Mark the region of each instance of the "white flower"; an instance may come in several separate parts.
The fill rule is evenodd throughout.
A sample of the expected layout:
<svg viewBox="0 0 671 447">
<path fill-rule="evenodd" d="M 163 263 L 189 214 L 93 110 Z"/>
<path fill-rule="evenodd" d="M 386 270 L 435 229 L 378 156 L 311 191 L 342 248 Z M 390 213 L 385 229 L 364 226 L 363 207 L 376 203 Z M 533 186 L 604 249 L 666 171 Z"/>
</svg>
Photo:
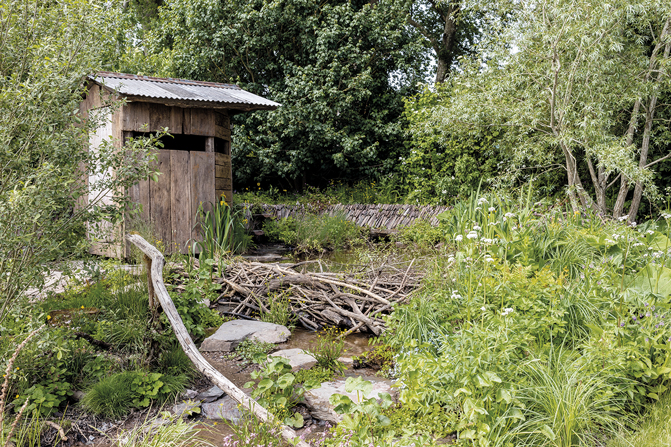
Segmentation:
<svg viewBox="0 0 671 447">
<path fill-rule="evenodd" d="M 652 230 L 647 230 L 646 233 L 650 235 L 654 234 L 654 231 Z"/>
<path fill-rule="evenodd" d="M 501 312 L 502 316 L 506 316 L 515 310 L 511 308 L 506 308 Z"/>
<path fill-rule="evenodd" d="M 468 239 L 472 239 L 477 238 L 477 233 L 474 231 L 470 231 L 466 236 Z"/>
<path fill-rule="evenodd" d="M 483 197 L 479 199 L 478 200 L 478 205 L 482 205 L 484 203 L 488 203 L 487 199 Z"/>
<path fill-rule="evenodd" d="M 489 257 L 490 258 L 485 258 L 485 261 L 488 262 L 493 262 L 494 260 L 493 258 Z"/>
<path fill-rule="evenodd" d="M 623 216 L 619 218 L 618 217 L 618 221 L 622 221 L 621 222 L 626 220 L 628 219 L 628 215 L 624 215 L 626 216 Z"/>
<path fill-rule="evenodd" d="M 446 190 L 442 190 L 442 194 L 446 194 L 448 192 Z"/>
<path fill-rule="evenodd" d="M 481 227 L 477 225 L 476 224 L 473 228 L 474 231 L 480 231 L 481 229 Z"/>
<path fill-rule="evenodd" d="M 667 220 L 671 219 L 671 214 L 667 213 L 661 213 L 661 217 L 666 220 Z"/>
<path fill-rule="evenodd" d="M 511 218 L 515 217 L 514 213 L 508 212 L 503 215 L 507 218 Z"/>
<path fill-rule="evenodd" d="M 457 235 L 455 238 L 456 241 L 459 242 L 463 240 L 463 236 L 461 235 Z"/>
<path fill-rule="evenodd" d="M 495 211 L 495 207 L 489 207 L 488 210 L 489 212 L 493 212 Z"/>
<path fill-rule="evenodd" d="M 486 311 L 486 307 L 484 306 L 482 306 L 481 309 L 483 312 Z"/>
</svg>

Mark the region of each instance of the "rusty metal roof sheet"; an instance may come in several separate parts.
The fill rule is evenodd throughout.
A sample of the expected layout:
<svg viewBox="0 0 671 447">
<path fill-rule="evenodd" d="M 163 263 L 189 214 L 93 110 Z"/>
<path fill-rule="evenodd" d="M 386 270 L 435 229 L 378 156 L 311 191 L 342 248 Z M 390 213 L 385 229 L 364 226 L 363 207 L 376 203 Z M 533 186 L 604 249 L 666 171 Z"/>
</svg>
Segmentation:
<svg viewBox="0 0 671 447">
<path fill-rule="evenodd" d="M 154 98 L 158 100 L 168 100 L 188 102 L 196 101 L 206 103 L 216 103 L 224 105 L 230 105 L 233 109 L 237 106 L 247 109 L 261 108 L 266 109 L 278 108 L 280 104 L 244 90 L 236 85 L 210 82 L 167 78 L 160 78 L 108 72 L 100 72 L 88 77 L 93 81 L 123 96 L 142 98 Z"/>
</svg>

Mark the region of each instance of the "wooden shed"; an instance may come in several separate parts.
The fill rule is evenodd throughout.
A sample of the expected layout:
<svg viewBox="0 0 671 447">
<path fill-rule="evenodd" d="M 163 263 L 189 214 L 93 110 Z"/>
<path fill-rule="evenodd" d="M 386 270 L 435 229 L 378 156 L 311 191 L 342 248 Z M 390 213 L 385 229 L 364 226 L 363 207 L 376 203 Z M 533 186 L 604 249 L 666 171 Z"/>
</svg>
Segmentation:
<svg viewBox="0 0 671 447">
<path fill-rule="evenodd" d="M 233 114 L 258 110 L 275 110 L 279 104 L 241 89 L 237 85 L 166 78 L 159 78 L 107 72 L 101 72 L 88 77 L 88 93 L 79 107 L 83 117 L 105 106 L 103 98 L 125 99 L 125 104 L 112 114 L 90 139 L 89 150 L 94 150 L 103 140 L 111 138 L 119 148 L 129 138 L 168 128 L 172 137 L 163 138 L 164 148 L 158 152 L 157 168 L 161 173 L 157 181 L 143 181 L 126 191 L 132 201 L 141 205 L 140 219 L 150 223 L 167 252 L 186 252 L 189 241 L 198 236 L 194 229 L 197 210 L 201 202 L 206 208 L 223 196 L 230 205 L 232 198 L 232 179 L 230 118 Z M 130 224 L 125 220 L 121 228 L 109 227 L 103 231 L 104 237 L 93 244 L 92 253 L 112 257 L 128 257 L 130 248 L 121 241 Z M 89 189 L 91 197 L 84 200 L 91 200 L 95 192 Z M 104 197 L 103 204 L 112 197 Z M 87 184 L 95 182 L 86 178 Z"/>
</svg>

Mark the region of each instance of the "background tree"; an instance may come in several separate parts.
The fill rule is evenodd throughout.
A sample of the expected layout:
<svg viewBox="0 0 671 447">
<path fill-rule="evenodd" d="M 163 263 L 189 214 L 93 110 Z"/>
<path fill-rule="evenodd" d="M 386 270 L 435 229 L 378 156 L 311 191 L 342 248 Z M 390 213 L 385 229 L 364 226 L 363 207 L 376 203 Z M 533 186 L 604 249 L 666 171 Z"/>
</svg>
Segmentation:
<svg viewBox="0 0 671 447">
<path fill-rule="evenodd" d="M 114 35 L 118 7 L 109 2 L 82 0 L 66 0 L 59 2 L 0 0 L 0 155 L 0 324 L 12 305 L 18 303 L 28 287 L 39 285 L 50 263 L 85 251 L 87 246 L 83 231 L 86 225 L 106 220 L 112 222 L 122 214 L 125 200 L 122 188 L 148 176 L 151 146 L 147 140 L 138 140 L 123 150 L 116 150 L 111 143 L 102 145 L 97 152 L 85 150 L 89 134 L 109 115 L 104 113 L 83 122 L 78 112 L 83 93 L 85 76 L 102 68 L 102 60 L 112 44 L 109 37 Z M 114 196 L 114 203 L 103 206 L 93 197 L 88 206 L 74 206 L 88 191 L 80 179 L 97 173 L 99 180 L 91 183 L 91 188 L 102 195 L 109 190 Z M 115 176 L 103 175 L 111 170 L 117 171 Z"/>
<path fill-rule="evenodd" d="M 645 153 L 643 137 L 640 148 L 635 146 L 637 130 L 641 131 L 639 110 L 644 107 L 650 112 L 655 92 L 668 90 L 668 54 L 663 51 L 668 44 L 667 24 L 671 11 L 668 3 L 652 1 L 603 3 L 573 1 L 520 3 L 498 2 L 502 11 L 514 8 L 515 22 L 503 31 L 499 46 L 464 63 L 464 71 L 453 75 L 449 93 L 433 115 L 434 123 L 468 135 L 486 129 L 503 129 L 499 145 L 521 165 L 532 163 L 552 164 L 561 156 L 566 172 L 569 198 L 574 208 L 592 207 L 603 213 L 618 213 L 607 190 L 620 173 L 628 185 L 635 181 L 642 188 L 652 186 L 651 164 L 639 158 Z M 633 123 L 620 132 L 623 111 L 628 111 L 626 122 Z M 590 183 L 584 184 L 581 175 L 589 174 Z M 630 219 L 634 218 L 638 207 L 632 205 Z M 653 127 L 653 115 L 644 120 Z M 649 135 L 663 135 L 650 130 Z"/>
<path fill-rule="evenodd" d="M 237 115 L 234 120 L 234 156 L 236 189 L 242 186 L 255 187 L 259 183 L 299 189 L 306 184 L 323 185 L 332 179 L 353 180 L 376 177 L 393 169 L 404 142 L 403 97 L 414 89 L 424 62 L 423 49 L 406 27 L 404 9 L 392 1 L 373 2 L 332 0 L 323 2 L 290 0 L 218 1 L 170 0 L 160 10 L 161 30 L 157 29 L 155 47 L 159 56 L 147 71 L 165 75 L 213 81 L 238 83 L 241 87 L 281 103 L 277 111 Z"/>
<path fill-rule="evenodd" d="M 435 83 L 441 83 L 445 81 L 459 57 L 474 53 L 476 43 L 486 27 L 482 11 L 466 4 L 465 0 L 401 0 L 407 12 L 407 21 L 422 37 L 425 44 L 433 53 L 436 63 Z"/>
</svg>

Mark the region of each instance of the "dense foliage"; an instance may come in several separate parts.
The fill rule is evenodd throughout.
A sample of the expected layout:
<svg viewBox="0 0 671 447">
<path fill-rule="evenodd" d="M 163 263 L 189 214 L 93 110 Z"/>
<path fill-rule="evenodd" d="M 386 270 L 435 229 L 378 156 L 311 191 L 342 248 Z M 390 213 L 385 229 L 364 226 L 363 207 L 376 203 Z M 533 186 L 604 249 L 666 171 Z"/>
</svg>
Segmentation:
<svg viewBox="0 0 671 447">
<path fill-rule="evenodd" d="M 236 184 L 250 186 L 260 183 L 301 189 L 305 184 L 323 184 L 334 178 L 368 178 L 390 170 L 403 145 L 402 92 L 418 80 L 423 60 L 416 41 L 405 29 L 403 7 L 392 2 L 296 1 L 206 1 L 176 0 L 167 2 L 160 10 L 162 25 L 156 37 L 159 54 L 154 71 L 174 76 L 213 81 L 238 83 L 241 87 L 281 103 L 282 107 L 273 113 L 261 112 L 236 116 L 234 122 L 234 157 Z"/>
<path fill-rule="evenodd" d="M 399 350 L 394 374 L 402 381 L 401 403 L 419 416 L 440 410 L 455 417 L 452 427 L 462 439 L 477 445 L 592 445 L 603 432 L 612 436 L 625 429 L 632 416 L 666 391 L 671 372 L 671 328 L 667 320 L 671 291 L 669 260 L 671 245 L 668 221 L 652 222 L 633 228 L 613 223 L 603 224 L 596 216 L 565 213 L 561 208 L 532 203 L 524 193 L 517 198 L 475 194 L 440 217 L 442 238 L 450 247 L 448 256 L 438 258 L 424 290 L 411 304 L 397 309 L 390 321 L 392 329 L 386 341 Z"/>
</svg>

